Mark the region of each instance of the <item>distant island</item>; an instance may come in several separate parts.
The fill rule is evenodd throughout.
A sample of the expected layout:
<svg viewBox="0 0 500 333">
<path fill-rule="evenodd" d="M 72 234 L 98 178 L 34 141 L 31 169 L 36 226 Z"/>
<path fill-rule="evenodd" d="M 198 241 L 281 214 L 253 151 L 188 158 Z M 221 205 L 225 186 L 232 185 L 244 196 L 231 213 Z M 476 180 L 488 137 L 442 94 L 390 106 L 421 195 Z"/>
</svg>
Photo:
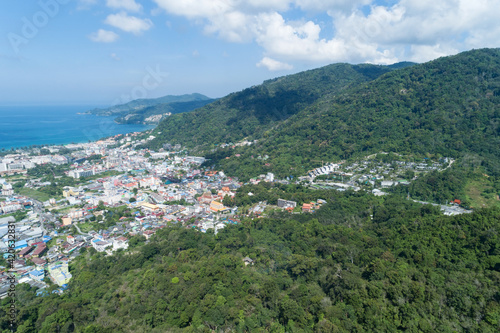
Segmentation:
<svg viewBox="0 0 500 333">
<path fill-rule="evenodd" d="M 157 124 L 163 119 L 173 114 L 188 112 L 204 106 L 216 101 L 202 94 L 194 93 L 193 94 L 175 95 L 169 95 L 153 99 L 137 99 L 124 104 L 115 105 L 108 108 L 96 108 L 80 114 L 91 114 L 99 116 L 116 116 L 115 122 L 119 124 Z"/>
</svg>

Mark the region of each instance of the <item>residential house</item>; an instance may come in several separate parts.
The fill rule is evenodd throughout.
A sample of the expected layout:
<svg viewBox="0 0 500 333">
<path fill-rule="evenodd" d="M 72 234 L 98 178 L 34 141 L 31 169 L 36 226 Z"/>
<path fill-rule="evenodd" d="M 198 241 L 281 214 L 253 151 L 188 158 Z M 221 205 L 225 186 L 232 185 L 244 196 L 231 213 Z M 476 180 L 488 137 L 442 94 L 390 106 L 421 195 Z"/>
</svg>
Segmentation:
<svg viewBox="0 0 500 333">
<path fill-rule="evenodd" d="M 312 204 L 310 204 L 304 203 L 302 207 L 302 212 L 311 212 L 312 208 Z"/>
</svg>

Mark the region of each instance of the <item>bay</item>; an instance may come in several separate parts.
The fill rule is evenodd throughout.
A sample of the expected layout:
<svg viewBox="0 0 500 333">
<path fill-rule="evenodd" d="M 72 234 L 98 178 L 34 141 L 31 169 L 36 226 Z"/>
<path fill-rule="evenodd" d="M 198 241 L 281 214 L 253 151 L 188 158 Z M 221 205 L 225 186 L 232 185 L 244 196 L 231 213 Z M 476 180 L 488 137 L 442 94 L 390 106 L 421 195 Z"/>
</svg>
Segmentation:
<svg viewBox="0 0 500 333">
<path fill-rule="evenodd" d="M 0 106 L 0 149 L 8 149 L 36 145 L 47 145 L 58 144 L 79 143 L 99 140 L 104 137 L 147 130 L 155 127 L 151 125 L 119 124 L 114 123 L 114 116 L 104 117 L 86 114 L 79 114 L 94 108 L 93 106 Z"/>
</svg>

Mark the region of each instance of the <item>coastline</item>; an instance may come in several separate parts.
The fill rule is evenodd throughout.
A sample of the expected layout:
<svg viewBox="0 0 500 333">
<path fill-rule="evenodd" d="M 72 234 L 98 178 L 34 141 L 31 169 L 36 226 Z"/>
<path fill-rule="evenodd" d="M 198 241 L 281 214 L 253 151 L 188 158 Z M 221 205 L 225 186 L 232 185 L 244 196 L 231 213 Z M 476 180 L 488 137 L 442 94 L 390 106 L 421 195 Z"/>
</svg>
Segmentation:
<svg viewBox="0 0 500 333">
<path fill-rule="evenodd" d="M 114 116 L 100 116 L 89 114 L 89 106 L 52 106 L 0 107 L 0 150 L 6 151 L 20 148 L 38 146 L 61 145 L 90 142 L 115 135 L 136 132 L 141 132 L 153 129 L 155 125 L 120 124 L 114 121 Z"/>
</svg>

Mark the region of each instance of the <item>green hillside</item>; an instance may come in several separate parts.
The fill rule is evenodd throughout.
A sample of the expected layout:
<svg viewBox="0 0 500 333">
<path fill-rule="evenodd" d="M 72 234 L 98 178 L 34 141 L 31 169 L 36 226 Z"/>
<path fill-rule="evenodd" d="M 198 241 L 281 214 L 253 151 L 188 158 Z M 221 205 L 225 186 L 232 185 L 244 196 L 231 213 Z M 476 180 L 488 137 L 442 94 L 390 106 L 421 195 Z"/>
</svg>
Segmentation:
<svg viewBox="0 0 500 333">
<path fill-rule="evenodd" d="M 241 176 L 258 174 L 270 170 L 281 176 L 292 175 L 304 175 L 308 169 L 319 166 L 317 161 L 334 161 L 384 151 L 426 156 L 430 154 L 458 158 L 472 154 L 476 163 L 493 176 L 500 176 L 500 49 L 482 49 L 463 53 L 456 56 L 441 58 L 428 63 L 392 71 L 374 80 L 343 91 L 339 94 L 324 96 L 315 103 L 288 119 L 280 127 L 261 136 L 257 145 L 235 150 L 224 149 L 208 155 L 217 166 L 221 167 L 227 172 Z M 265 162 L 251 157 L 260 154 L 270 156 Z M 242 155 L 234 159 L 235 153 Z"/>
<path fill-rule="evenodd" d="M 177 102 L 163 103 L 151 106 L 145 107 L 138 111 L 134 111 L 127 116 L 124 116 L 116 118 L 115 121 L 121 124 L 128 124 L 141 123 L 145 122 L 148 117 L 156 115 L 161 115 L 166 113 L 177 114 L 192 111 L 199 108 L 211 103 L 215 101 L 215 99 L 204 99 L 202 100 L 197 100 L 181 102 Z"/>
<path fill-rule="evenodd" d="M 280 213 L 264 219 L 248 220 L 237 226 L 228 226 L 216 236 L 182 228 L 171 227 L 161 230 L 145 245 L 135 237 L 130 244 L 138 244 L 129 251 L 107 256 L 90 249 L 70 265 L 73 277 L 65 294 L 37 297 L 27 284 L 17 285 L 18 332 L 342 332 L 472 332 L 491 333 L 500 331 L 500 240 L 498 234 L 500 211 L 491 209 L 455 217 L 443 217 L 433 206 L 422 206 L 396 197 L 378 198 L 365 194 L 312 191 L 290 187 L 267 188 L 246 188 L 264 197 L 267 191 L 277 191 L 276 195 L 290 197 L 297 196 L 304 200 L 322 198 L 330 202 L 314 214 L 297 215 Z M 0 311 L 0 330 L 7 333 L 10 298 L 2 300 Z M 244 266 L 243 257 L 254 259 L 254 265 Z"/>
<path fill-rule="evenodd" d="M 317 69 L 266 81 L 261 85 L 255 86 L 236 93 L 231 94 L 213 103 L 193 112 L 171 117 L 161 122 L 156 131 L 161 132 L 153 142 L 149 143 L 148 148 L 158 148 L 166 141 L 173 143 L 180 143 L 189 147 L 196 147 L 200 150 L 206 150 L 222 143 L 235 143 L 247 137 L 258 138 L 274 127 L 279 126 L 283 121 L 296 114 L 325 96 L 334 95 L 354 85 L 370 81 L 393 69 L 383 66 L 336 64 Z M 404 63 L 400 66 L 408 66 L 412 63 Z"/>
<path fill-rule="evenodd" d="M 124 104 L 121 104 L 102 109 L 97 108 L 89 111 L 87 113 L 103 116 L 117 116 L 115 120 L 119 123 L 126 124 L 142 123 L 150 116 L 168 113 L 176 114 L 191 111 L 215 101 L 215 100 L 201 94 L 193 93 L 194 94 L 176 95 L 169 95 L 158 98 L 148 99 L 137 99 Z"/>
</svg>

